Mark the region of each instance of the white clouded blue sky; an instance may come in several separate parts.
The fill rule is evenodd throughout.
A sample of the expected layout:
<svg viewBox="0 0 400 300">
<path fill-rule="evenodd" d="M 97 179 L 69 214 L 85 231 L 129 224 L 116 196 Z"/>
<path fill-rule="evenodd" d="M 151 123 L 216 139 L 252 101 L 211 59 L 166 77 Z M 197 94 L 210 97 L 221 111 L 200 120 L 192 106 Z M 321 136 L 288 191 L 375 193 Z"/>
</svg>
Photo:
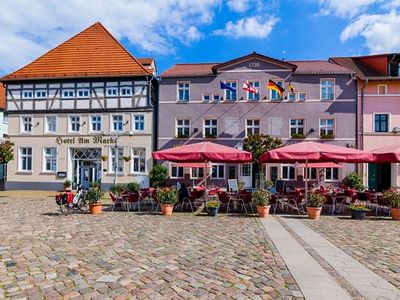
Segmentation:
<svg viewBox="0 0 400 300">
<path fill-rule="evenodd" d="M 65 0 L 61 1 L 47 0 L 2 0 L 2 8 L 0 12 L 0 75 L 16 70 L 95 22 L 100 21 L 137 57 L 155 56 L 160 72 L 175 63 L 184 62 L 222 62 L 254 51 L 277 58 L 296 59 L 324 59 L 330 56 L 357 55 L 384 52 L 400 52 L 400 37 L 398 33 L 400 26 L 400 0 L 190 0 Z"/>
</svg>

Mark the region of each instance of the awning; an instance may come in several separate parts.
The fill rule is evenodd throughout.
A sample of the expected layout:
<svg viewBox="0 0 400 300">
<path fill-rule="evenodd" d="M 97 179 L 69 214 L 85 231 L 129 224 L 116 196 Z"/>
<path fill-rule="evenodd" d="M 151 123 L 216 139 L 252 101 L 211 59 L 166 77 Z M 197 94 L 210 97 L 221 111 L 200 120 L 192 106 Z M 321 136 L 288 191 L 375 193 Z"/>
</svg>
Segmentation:
<svg viewBox="0 0 400 300">
<path fill-rule="evenodd" d="M 320 163 L 308 163 L 308 168 L 341 168 L 345 167 L 343 165 L 331 162 L 322 162 Z M 305 166 L 305 164 L 301 164 L 297 163 L 296 164 L 295 166 L 298 168 L 304 168 Z"/>
<path fill-rule="evenodd" d="M 182 167 L 199 168 L 204 168 L 205 164 L 204 163 L 200 163 L 192 162 L 194 163 L 187 162 L 189 163 L 177 163 L 173 164 L 173 166 L 178 167 Z M 209 169 L 210 168 L 212 167 L 211 164 L 208 164 Z"/>
</svg>

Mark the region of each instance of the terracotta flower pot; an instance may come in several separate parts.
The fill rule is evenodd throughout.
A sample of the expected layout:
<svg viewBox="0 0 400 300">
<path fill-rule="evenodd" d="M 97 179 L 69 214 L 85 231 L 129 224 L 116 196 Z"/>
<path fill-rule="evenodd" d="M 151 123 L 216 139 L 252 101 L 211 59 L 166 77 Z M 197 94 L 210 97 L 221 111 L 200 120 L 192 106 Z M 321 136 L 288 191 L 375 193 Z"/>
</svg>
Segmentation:
<svg viewBox="0 0 400 300">
<path fill-rule="evenodd" d="M 322 207 L 307 207 L 307 213 L 309 218 L 311 219 L 318 220 L 320 218 L 321 210 L 322 212 Z"/>
<path fill-rule="evenodd" d="M 164 216 L 171 216 L 173 211 L 173 205 L 171 204 L 161 204 L 161 211 Z"/>
<path fill-rule="evenodd" d="M 393 219 L 393 220 L 400 221 L 400 208 L 391 208 L 391 215 Z"/>
<path fill-rule="evenodd" d="M 257 207 L 257 211 L 259 215 L 260 218 L 264 218 L 268 217 L 270 209 L 270 205 L 266 205 L 262 206 L 258 205 L 255 207 Z"/>
<path fill-rule="evenodd" d="M 90 204 L 89 206 L 90 212 L 90 214 L 94 215 L 103 213 L 102 212 L 102 204 L 98 203 L 94 204 Z"/>
</svg>

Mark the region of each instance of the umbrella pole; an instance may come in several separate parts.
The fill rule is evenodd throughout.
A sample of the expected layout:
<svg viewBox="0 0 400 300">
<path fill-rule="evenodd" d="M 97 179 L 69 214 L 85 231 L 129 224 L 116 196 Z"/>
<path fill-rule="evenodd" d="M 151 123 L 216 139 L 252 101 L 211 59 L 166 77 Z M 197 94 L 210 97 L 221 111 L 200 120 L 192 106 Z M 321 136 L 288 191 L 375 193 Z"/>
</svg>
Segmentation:
<svg viewBox="0 0 400 300">
<path fill-rule="evenodd" d="M 208 174 L 208 170 L 207 166 L 208 164 L 207 160 L 205 160 L 204 171 L 203 173 L 205 174 L 205 181 L 204 179 L 205 188 L 206 202 L 208 198 L 207 184 Z"/>
<path fill-rule="evenodd" d="M 305 168 L 305 201 L 307 201 L 308 189 L 308 175 L 307 177 L 308 173 L 307 175 L 308 171 L 308 159 L 306 159 Z"/>
</svg>

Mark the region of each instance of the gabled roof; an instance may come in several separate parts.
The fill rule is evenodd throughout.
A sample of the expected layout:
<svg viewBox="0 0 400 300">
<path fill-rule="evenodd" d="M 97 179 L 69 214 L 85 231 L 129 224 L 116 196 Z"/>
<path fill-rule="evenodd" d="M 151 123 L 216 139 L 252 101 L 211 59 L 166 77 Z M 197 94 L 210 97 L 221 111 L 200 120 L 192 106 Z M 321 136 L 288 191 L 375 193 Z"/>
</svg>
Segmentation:
<svg viewBox="0 0 400 300">
<path fill-rule="evenodd" d="M 192 64 L 176 64 L 171 67 L 162 73 L 161 76 L 162 77 L 166 78 L 171 77 L 194 77 L 209 76 L 213 76 L 215 75 L 211 69 L 215 66 L 219 64 L 217 63 L 197 63 Z"/>
<path fill-rule="evenodd" d="M 6 90 L 4 86 L 0 83 L 0 109 L 5 110 L 6 108 Z"/>
<path fill-rule="evenodd" d="M 156 63 L 154 58 L 138 58 L 138 60 L 145 68 L 145 69 L 154 74 L 156 74 L 157 70 Z"/>
<path fill-rule="evenodd" d="M 352 74 L 353 72 L 352 70 L 338 65 L 334 63 L 330 62 L 326 60 L 306 60 L 302 61 L 289 61 L 293 64 L 297 66 L 297 68 L 293 74 L 299 75 L 308 74 L 331 74 L 335 75 L 346 74 Z"/>
<path fill-rule="evenodd" d="M 98 22 L 79 33 L 60 45 L 46 53 L 31 63 L 20 69 L 0 79 L 1 81 L 22 80 L 64 78 L 91 77 L 106 77 L 141 76 L 150 74 L 137 59 L 132 56 L 107 30 L 101 23 Z"/>
<path fill-rule="evenodd" d="M 253 53 L 237 58 L 228 61 L 223 63 L 221 63 L 213 67 L 213 72 L 217 72 L 217 70 L 222 69 L 228 66 L 245 61 L 249 59 L 255 58 L 269 62 L 280 66 L 285 68 L 292 69 L 292 70 L 296 69 L 296 65 L 286 62 L 288 61 L 279 60 L 254 52 Z"/>
</svg>

